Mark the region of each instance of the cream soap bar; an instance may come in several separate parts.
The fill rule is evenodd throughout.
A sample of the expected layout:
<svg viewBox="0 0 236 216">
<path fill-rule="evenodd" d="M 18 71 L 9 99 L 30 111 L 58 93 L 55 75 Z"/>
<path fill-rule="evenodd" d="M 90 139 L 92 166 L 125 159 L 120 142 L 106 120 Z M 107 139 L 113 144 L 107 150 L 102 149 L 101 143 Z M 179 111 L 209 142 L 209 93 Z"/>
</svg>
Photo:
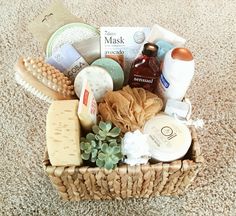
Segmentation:
<svg viewBox="0 0 236 216">
<path fill-rule="evenodd" d="M 47 147 L 50 161 L 53 166 L 61 166 L 78 165 L 82 165 L 82 160 L 80 154 L 80 128 L 79 121 L 77 116 L 78 104 L 79 100 L 59 100 L 53 102 L 49 108 L 47 116 L 46 129 L 46 135 Z"/>
</svg>

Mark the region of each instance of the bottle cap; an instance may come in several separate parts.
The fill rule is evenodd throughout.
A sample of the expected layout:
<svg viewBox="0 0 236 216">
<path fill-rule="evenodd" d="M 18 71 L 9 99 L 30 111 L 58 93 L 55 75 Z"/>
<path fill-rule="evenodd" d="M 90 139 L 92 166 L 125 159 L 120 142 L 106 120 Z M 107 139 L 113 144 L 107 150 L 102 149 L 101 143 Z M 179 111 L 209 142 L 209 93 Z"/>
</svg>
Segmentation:
<svg viewBox="0 0 236 216">
<path fill-rule="evenodd" d="M 148 43 L 144 44 L 144 47 L 142 53 L 144 55 L 146 55 L 150 57 L 155 57 L 157 56 L 158 46 L 156 44 L 152 43 Z"/>
<path fill-rule="evenodd" d="M 174 50 L 173 48 L 171 55 L 173 59 L 181 60 L 186 61 L 192 61 L 193 59 L 192 53 L 186 48 L 175 48 Z"/>
</svg>

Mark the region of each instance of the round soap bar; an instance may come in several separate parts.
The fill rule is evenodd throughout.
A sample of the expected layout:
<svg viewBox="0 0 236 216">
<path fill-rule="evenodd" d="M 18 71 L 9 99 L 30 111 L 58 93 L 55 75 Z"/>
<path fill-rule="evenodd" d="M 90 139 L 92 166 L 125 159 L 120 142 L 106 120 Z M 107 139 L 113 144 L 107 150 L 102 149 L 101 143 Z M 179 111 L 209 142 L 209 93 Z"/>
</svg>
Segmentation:
<svg viewBox="0 0 236 216">
<path fill-rule="evenodd" d="M 75 79 L 74 85 L 74 89 L 77 96 L 80 97 L 80 95 L 82 88 L 82 84 L 84 79 L 87 79 L 88 83 L 90 87 L 93 92 L 95 98 L 97 102 L 100 102 L 103 96 L 104 96 L 106 92 L 114 90 L 113 89 L 113 81 L 107 70 L 98 66 L 89 66 L 84 68 L 78 73 L 78 74 Z"/>
<path fill-rule="evenodd" d="M 114 88 L 114 90 L 118 90 L 122 88 L 124 80 L 124 73 L 122 68 L 119 63 L 118 64 L 115 60 L 108 58 L 100 58 L 93 62 L 92 65 L 95 65 L 100 66 L 106 69 L 111 76 L 113 80 Z"/>
<path fill-rule="evenodd" d="M 191 140 L 192 140 L 190 131 L 187 126 L 179 122 L 172 117 L 162 114 L 160 114 L 146 122 L 143 132 L 149 135 L 148 142 L 150 146 L 150 151 L 152 155 L 152 158 L 156 159 L 156 160 L 164 162 L 168 162 L 182 158 L 187 152 L 191 144 Z"/>
</svg>

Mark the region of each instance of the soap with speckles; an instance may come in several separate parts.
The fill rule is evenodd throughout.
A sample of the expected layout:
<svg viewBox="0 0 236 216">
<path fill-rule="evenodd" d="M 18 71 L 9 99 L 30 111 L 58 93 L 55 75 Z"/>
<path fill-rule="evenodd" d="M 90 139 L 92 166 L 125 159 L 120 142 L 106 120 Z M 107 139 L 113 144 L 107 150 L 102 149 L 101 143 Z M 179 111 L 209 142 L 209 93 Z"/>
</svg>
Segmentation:
<svg viewBox="0 0 236 216">
<path fill-rule="evenodd" d="M 100 58 L 93 62 L 92 65 L 94 65 L 102 67 L 106 69 L 111 76 L 113 81 L 114 86 L 114 90 L 118 90 L 122 88 L 124 81 L 124 73 L 122 68 L 119 63 L 118 63 L 114 60 L 110 58 Z"/>
<path fill-rule="evenodd" d="M 56 166 L 74 166 L 81 165 L 82 161 L 80 151 L 80 127 L 79 120 L 77 116 L 78 104 L 78 100 L 60 100 L 56 101 L 53 101 L 48 111 L 46 125 L 46 139 L 47 147 L 49 158 L 51 165 Z"/>
</svg>

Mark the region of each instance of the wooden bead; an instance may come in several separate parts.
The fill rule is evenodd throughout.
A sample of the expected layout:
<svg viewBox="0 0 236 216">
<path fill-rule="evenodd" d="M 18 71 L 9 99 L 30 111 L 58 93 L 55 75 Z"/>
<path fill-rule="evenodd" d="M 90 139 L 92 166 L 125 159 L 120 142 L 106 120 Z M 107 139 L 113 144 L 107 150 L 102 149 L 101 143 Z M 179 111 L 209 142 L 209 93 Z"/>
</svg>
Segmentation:
<svg viewBox="0 0 236 216">
<path fill-rule="evenodd" d="M 38 67 L 42 67 L 44 65 L 42 63 L 38 63 L 37 65 Z"/>
<path fill-rule="evenodd" d="M 39 57 L 38 60 L 40 61 L 44 61 L 43 57 Z"/>
<path fill-rule="evenodd" d="M 41 68 L 43 72 L 46 72 L 46 67 L 44 66 Z"/>
</svg>

